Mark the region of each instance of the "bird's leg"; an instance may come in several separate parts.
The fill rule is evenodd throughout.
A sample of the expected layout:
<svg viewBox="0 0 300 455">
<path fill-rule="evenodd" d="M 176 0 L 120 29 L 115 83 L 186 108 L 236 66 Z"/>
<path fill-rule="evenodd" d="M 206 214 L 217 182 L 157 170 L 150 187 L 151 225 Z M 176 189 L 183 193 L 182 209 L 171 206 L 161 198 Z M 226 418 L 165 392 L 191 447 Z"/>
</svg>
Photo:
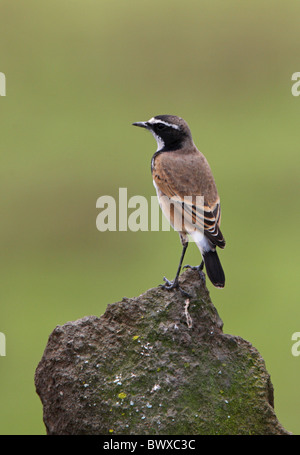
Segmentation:
<svg viewBox="0 0 300 455">
<path fill-rule="evenodd" d="M 179 282 L 179 277 L 183 260 L 185 255 L 186 250 L 188 246 L 188 242 L 187 240 L 184 244 L 183 242 L 183 247 L 181 255 L 179 264 L 175 278 L 173 281 L 169 281 L 166 277 L 163 278 L 166 283 L 165 285 L 161 285 L 162 288 L 169 290 L 175 289 L 179 289 L 182 294 L 187 297 L 191 296 L 181 288 L 180 289 Z"/>
</svg>

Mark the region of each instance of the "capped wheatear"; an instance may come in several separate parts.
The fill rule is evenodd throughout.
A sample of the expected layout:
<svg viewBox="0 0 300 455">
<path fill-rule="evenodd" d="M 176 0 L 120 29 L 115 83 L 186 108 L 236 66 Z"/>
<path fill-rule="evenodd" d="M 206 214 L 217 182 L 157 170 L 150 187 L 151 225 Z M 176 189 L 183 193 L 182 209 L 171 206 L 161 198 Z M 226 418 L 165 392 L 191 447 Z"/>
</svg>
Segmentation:
<svg viewBox="0 0 300 455">
<path fill-rule="evenodd" d="M 219 288 L 223 288 L 225 284 L 225 276 L 215 247 L 225 248 L 225 240 L 220 229 L 221 212 L 220 207 L 220 200 L 210 166 L 202 153 L 198 150 L 193 141 L 190 129 L 186 122 L 182 118 L 172 115 L 158 115 L 145 122 L 137 122 L 132 125 L 145 128 L 152 133 L 157 143 L 157 150 L 152 158 L 151 165 L 152 175 L 161 209 L 174 229 L 178 231 L 180 238 L 183 247 L 177 272 L 174 281 L 169 281 L 164 277 L 165 284 L 163 288 L 170 290 L 177 288 L 184 292 L 179 286 L 179 277 L 183 260 L 188 244 L 190 236 L 197 245 L 202 255 L 202 262 L 197 268 L 201 274 L 204 264 L 208 276 L 213 285 Z"/>
</svg>

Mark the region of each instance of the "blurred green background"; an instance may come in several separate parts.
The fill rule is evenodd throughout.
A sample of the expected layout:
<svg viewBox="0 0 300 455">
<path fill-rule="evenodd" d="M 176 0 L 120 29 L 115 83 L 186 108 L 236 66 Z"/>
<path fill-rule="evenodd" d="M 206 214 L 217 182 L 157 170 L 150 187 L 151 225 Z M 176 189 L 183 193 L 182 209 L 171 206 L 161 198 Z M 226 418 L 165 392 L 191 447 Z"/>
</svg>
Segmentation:
<svg viewBox="0 0 300 455">
<path fill-rule="evenodd" d="M 6 335 L 7 355 L 0 358 L 0 434 L 45 434 L 41 404 L 34 387 L 34 373 L 50 334 L 56 325 L 88 315 L 101 315 L 109 303 L 137 295 L 162 282 L 162 276 L 174 277 L 181 249 L 177 232 L 99 232 L 96 228 L 96 199 L 102 195 L 118 196 L 119 187 L 128 187 L 128 197 L 138 194 L 149 198 L 155 194 L 150 173 L 150 160 L 157 146 L 150 134 L 133 128 L 130 124 L 160 114 L 180 115 L 189 123 L 196 144 L 209 160 L 215 176 L 222 203 L 222 227 L 228 246 L 220 254 L 227 280 L 225 290 L 217 290 L 208 283 L 212 299 L 224 323 L 224 332 L 244 337 L 257 348 L 264 358 L 275 389 L 275 411 L 281 423 L 291 432 L 300 434 L 300 397 L 299 386 L 300 358 L 291 355 L 292 333 L 300 331 L 299 278 L 299 127 L 300 99 L 291 95 L 292 74 L 300 70 L 300 3 L 292 1 L 162 1 L 53 0 L 46 2 L 30 0 L 1 0 L 0 5 L 0 71 L 6 74 L 7 96 L 0 98 L 1 188 L 1 287 L 0 331 Z M 198 264 L 201 258 L 195 245 L 190 245 L 185 262 Z"/>
</svg>

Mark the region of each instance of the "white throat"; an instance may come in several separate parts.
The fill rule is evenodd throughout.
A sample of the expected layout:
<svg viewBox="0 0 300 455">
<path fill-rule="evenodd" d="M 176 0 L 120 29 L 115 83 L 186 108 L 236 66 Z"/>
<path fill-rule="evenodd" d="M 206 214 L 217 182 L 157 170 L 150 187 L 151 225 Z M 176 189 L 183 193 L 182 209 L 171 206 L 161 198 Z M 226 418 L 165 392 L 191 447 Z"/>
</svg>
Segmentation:
<svg viewBox="0 0 300 455">
<path fill-rule="evenodd" d="M 165 145 L 165 144 L 161 137 L 158 136 L 155 132 L 151 130 L 151 132 L 155 139 L 157 143 L 157 151 L 159 151 L 163 149 Z"/>
</svg>

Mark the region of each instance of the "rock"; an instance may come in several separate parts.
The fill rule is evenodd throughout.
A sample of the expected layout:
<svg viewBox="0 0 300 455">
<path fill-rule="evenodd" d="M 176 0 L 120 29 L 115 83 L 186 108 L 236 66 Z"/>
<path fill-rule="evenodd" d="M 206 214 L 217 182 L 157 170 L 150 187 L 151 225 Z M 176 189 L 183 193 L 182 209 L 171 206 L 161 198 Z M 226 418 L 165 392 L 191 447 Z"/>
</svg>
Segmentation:
<svg viewBox="0 0 300 455">
<path fill-rule="evenodd" d="M 125 298 L 120 302 L 110 304 L 101 317 L 91 316 L 56 327 L 50 336 L 42 358 L 36 370 L 35 379 L 36 389 L 43 405 L 44 420 L 48 434 L 72 434 L 201 435 L 253 434 L 258 435 L 289 434 L 278 421 L 273 408 L 273 387 L 263 359 L 257 350 L 248 342 L 239 337 L 226 334 L 222 332 L 223 323 L 211 301 L 203 280 L 196 271 L 187 270 L 180 277 L 181 286 L 192 296 L 189 300 L 176 290 L 169 292 L 159 287 L 151 289 L 136 298 Z"/>
</svg>

